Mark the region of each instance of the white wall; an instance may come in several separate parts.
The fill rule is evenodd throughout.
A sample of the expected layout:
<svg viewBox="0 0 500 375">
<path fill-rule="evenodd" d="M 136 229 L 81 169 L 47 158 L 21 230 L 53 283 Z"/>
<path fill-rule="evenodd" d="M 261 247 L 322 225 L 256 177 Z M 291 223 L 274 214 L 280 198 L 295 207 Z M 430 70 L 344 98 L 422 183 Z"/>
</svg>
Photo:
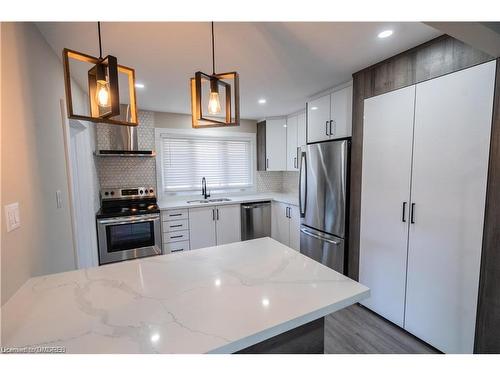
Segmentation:
<svg viewBox="0 0 500 375">
<path fill-rule="evenodd" d="M 73 247 L 63 138 L 61 122 L 60 99 L 65 97 L 62 63 L 32 23 L 2 23 L 1 41 L 2 47 L 1 65 L 2 73 L 1 116 L 2 120 L 1 177 L 1 207 L 12 202 L 19 202 L 20 208 L 21 227 L 7 234 L 4 220 L 1 226 L 1 293 L 1 303 L 4 304 L 27 279 L 33 276 L 75 269 L 75 257 Z M 63 206 L 60 210 L 56 207 L 56 190 L 62 191 Z"/>
<path fill-rule="evenodd" d="M 154 112 L 154 120 L 156 129 L 157 128 L 188 129 L 192 129 L 192 119 L 191 115 L 185 114 L 176 113 L 158 112 Z M 221 128 L 223 127 L 215 128 L 209 128 L 208 130 L 215 133 L 219 131 L 228 132 L 226 131 L 237 132 L 256 133 L 256 120 L 243 120 L 243 119 L 239 121 L 241 126 Z"/>
</svg>

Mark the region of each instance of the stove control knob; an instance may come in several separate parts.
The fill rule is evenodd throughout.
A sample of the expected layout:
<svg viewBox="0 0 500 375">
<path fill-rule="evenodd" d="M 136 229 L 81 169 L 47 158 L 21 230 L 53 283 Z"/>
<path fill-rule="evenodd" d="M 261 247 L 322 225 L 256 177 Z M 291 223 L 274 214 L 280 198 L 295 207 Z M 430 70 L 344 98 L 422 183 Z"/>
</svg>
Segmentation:
<svg viewBox="0 0 500 375">
<path fill-rule="evenodd" d="M 153 190 L 153 189 L 150 189 L 149 191 L 152 195 L 154 191 Z"/>
<path fill-rule="evenodd" d="M 112 191 L 109 193 L 113 196 L 114 195 L 114 191 Z"/>
<path fill-rule="evenodd" d="M 110 195 L 109 194 L 109 192 L 107 191 L 103 194 L 106 196 Z"/>
<path fill-rule="evenodd" d="M 141 196 L 143 194 L 143 190 L 140 190 L 139 193 Z"/>
</svg>

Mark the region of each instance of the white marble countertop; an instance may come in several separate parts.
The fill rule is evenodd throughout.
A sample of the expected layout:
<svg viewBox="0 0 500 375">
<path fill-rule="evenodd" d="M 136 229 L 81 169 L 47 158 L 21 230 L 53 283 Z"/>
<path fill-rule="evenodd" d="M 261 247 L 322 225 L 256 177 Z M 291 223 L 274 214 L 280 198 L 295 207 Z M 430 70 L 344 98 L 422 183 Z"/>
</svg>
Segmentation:
<svg viewBox="0 0 500 375">
<path fill-rule="evenodd" d="M 64 346 L 69 353 L 229 353 L 234 352 L 334 312 L 368 297 L 368 288 L 269 238 L 263 238 L 244 242 L 118 263 L 105 266 L 32 278 L 3 306 L 3 346 L 11 347 L 38 346 Z"/>
<path fill-rule="evenodd" d="M 202 199 L 202 195 L 190 196 L 181 196 L 173 198 L 162 199 L 158 203 L 161 210 L 200 207 L 218 205 L 218 206 L 223 205 L 237 204 L 249 202 L 270 201 L 277 201 L 296 206 L 298 206 L 298 194 L 270 192 L 266 193 L 258 193 L 241 195 L 227 194 L 220 194 L 212 196 L 208 199 L 227 198 L 232 200 L 225 202 L 201 203 L 187 203 L 188 200 L 196 200 Z"/>
</svg>

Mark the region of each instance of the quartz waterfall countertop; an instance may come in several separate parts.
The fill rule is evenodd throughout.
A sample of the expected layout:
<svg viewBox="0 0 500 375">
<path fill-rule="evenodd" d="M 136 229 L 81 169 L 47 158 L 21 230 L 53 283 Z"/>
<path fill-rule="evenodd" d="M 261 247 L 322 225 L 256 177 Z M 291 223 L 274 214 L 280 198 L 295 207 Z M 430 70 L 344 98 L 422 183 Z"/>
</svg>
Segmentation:
<svg viewBox="0 0 500 375">
<path fill-rule="evenodd" d="M 189 208 L 211 206 L 217 205 L 217 206 L 252 202 L 267 201 L 276 201 L 296 206 L 299 206 L 298 193 L 295 194 L 289 193 L 267 192 L 269 193 L 259 193 L 240 195 L 222 194 L 214 195 L 208 199 L 229 198 L 230 201 L 204 203 L 186 203 L 191 200 L 199 200 L 203 199 L 201 195 L 191 196 L 180 196 L 173 198 L 166 198 L 159 201 L 158 204 L 161 210 L 174 209 Z"/>
<path fill-rule="evenodd" d="M 356 303 L 369 295 L 368 288 L 269 238 L 253 240 L 191 251 L 141 259 L 92 268 L 32 278 L 3 306 L 3 347 L 61 346 L 71 353 L 229 353 L 237 351 Z"/>
</svg>

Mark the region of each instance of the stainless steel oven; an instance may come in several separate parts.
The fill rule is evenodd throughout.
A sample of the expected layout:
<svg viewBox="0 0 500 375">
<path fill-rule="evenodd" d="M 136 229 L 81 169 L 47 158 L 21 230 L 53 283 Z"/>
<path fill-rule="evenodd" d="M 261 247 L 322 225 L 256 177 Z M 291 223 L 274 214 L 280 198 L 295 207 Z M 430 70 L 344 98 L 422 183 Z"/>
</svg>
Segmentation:
<svg viewBox="0 0 500 375">
<path fill-rule="evenodd" d="M 159 213 L 142 215 L 97 219 L 97 225 L 99 244 L 99 264 L 103 264 L 161 254 L 161 222 Z"/>
</svg>

